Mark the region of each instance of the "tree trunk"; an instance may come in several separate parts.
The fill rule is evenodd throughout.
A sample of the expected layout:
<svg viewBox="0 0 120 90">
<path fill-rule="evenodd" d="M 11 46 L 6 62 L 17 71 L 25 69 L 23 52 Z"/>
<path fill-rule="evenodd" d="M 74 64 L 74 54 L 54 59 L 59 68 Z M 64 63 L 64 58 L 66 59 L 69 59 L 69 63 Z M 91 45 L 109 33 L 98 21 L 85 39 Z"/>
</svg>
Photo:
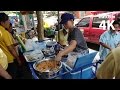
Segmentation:
<svg viewBox="0 0 120 90">
<path fill-rule="evenodd" d="M 44 38 L 44 33 L 43 22 L 42 11 L 36 11 L 37 18 L 38 22 L 37 28 L 38 36 L 38 40 L 43 40 Z"/>
<path fill-rule="evenodd" d="M 58 43 L 60 40 L 60 32 L 59 34 L 60 26 L 60 15 L 58 10 Z"/>
</svg>

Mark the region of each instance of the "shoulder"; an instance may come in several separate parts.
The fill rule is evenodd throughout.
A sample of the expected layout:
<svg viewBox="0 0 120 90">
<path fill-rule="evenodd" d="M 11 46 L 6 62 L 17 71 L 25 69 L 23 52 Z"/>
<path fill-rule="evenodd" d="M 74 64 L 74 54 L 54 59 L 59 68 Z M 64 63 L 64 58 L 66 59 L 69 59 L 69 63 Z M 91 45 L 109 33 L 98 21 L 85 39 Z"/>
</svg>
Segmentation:
<svg viewBox="0 0 120 90">
<path fill-rule="evenodd" d="M 76 27 L 74 27 L 74 30 L 79 31 L 81 31 Z"/>
<path fill-rule="evenodd" d="M 9 37 L 10 33 L 6 30 L 5 29 L 3 33 L 5 37 L 7 34 Z"/>
<path fill-rule="evenodd" d="M 2 38 L 8 40 L 6 39 L 11 38 L 11 34 L 6 30 L 5 29 L 2 33 Z"/>
<path fill-rule="evenodd" d="M 108 33 L 110 32 L 106 31 L 102 33 L 101 36 L 101 37 L 107 35 L 108 35 Z"/>
<path fill-rule="evenodd" d="M 0 33 L 2 37 L 5 37 L 9 35 L 9 32 L 3 28 L 0 27 Z"/>
<path fill-rule="evenodd" d="M 103 34 L 104 36 L 104 34 L 108 34 L 110 32 L 106 30 Z"/>
<path fill-rule="evenodd" d="M 120 33 L 118 32 L 116 32 L 119 37 L 120 35 Z"/>
<path fill-rule="evenodd" d="M 73 30 L 73 32 L 79 34 L 77 33 L 82 33 L 76 26 Z"/>
<path fill-rule="evenodd" d="M 62 32 L 63 30 L 64 29 L 60 29 L 59 32 Z"/>
</svg>

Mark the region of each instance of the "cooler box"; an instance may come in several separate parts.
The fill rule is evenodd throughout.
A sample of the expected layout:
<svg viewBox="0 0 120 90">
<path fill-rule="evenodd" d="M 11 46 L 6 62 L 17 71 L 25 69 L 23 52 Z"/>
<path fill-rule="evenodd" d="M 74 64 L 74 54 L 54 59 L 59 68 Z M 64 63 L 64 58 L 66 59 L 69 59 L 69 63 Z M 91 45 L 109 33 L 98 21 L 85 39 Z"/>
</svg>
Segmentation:
<svg viewBox="0 0 120 90">
<path fill-rule="evenodd" d="M 69 66 L 64 63 L 63 66 L 63 68 L 61 72 L 62 73 L 69 72 L 66 74 L 62 75 L 62 77 L 60 78 L 65 79 L 93 79 L 95 76 L 95 74 L 92 69 L 93 63 L 92 62 L 94 58 L 97 53 L 98 52 L 94 52 L 89 54 L 88 54 L 77 59 L 73 68 L 73 69 L 69 67 Z"/>
</svg>

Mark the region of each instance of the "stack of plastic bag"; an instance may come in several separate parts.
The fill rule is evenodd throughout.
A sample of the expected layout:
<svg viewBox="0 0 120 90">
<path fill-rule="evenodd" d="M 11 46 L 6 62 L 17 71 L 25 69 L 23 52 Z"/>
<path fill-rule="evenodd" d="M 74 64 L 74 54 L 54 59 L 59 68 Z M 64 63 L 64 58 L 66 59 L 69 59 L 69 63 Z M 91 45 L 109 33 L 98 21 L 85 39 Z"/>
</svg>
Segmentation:
<svg viewBox="0 0 120 90">
<path fill-rule="evenodd" d="M 34 50 L 33 43 L 33 41 L 31 39 L 27 39 L 25 43 L 26 52 L 27 51 L 29 51 Z"/>
</svg>

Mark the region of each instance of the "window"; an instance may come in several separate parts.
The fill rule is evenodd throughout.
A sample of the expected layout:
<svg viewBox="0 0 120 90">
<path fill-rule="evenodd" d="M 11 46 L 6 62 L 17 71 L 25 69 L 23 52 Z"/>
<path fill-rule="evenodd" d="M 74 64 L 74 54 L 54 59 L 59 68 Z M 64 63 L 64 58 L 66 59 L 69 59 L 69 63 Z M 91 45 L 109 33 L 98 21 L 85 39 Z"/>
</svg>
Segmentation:
<svg viewBox="0 0 120 90">
<path fill-rule="evenodd" d="M 108 18 L 103 18 L 95 17 L 93 18 L 92 27 L 99 28 L 99 26 L 104 19 L 106 23 L 106 27 L 107 26 L 107 22 Z"/>
<path fill-rule="evenodd" d="M 78 22 L 77 26 L 82 27 L 89 27 L 90 17 L 86 18 L 84 18 Z"/>
</svg>

